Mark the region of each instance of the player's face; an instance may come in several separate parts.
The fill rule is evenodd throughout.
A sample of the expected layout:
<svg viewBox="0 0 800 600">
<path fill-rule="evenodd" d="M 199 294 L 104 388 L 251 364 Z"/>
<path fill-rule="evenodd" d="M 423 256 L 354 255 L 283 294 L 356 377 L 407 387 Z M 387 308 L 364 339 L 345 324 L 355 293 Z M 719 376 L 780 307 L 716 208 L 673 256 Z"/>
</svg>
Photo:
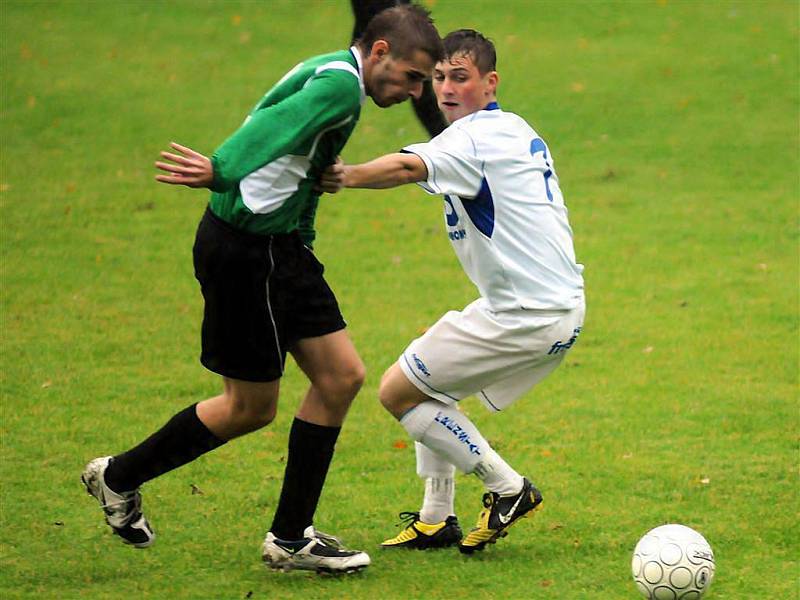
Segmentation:
<svg viewBox="0 0 800 600">
<path fill-rule="evenodd" d="M 433 60 L 424 52 L 416 50 L 410 59 L 404 59 L 393 57 L 389 52 L 375 53 L 375 48 L 368 58 L 369 68 L 365 70 L 365 87 L 367 93 L 379 107 L 384 108 L 407 100 L 411 97 L 420 98 L 424 81 L 430 77 L 433 67 Z"/>
<path fill-rule="evenodd" d="M 457 55 L 436 64 L 433 77 L 433 88 L 437 98 L 439 107 L 449 123 L 482 109 L 495 99 L 495 93 L 498 79 L 496 71 L 492 71 L 482 75 L 469 55 Z"/>
</svg>

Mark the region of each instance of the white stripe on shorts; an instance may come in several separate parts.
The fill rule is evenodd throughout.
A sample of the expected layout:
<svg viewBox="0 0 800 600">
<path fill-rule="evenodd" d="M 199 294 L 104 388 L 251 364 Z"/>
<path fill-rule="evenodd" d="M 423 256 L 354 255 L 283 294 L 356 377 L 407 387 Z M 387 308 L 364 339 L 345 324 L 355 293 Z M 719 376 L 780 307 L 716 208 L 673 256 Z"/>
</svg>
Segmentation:
<svg viewBox="0 0 800 600">
<path fill-rule="evenodd" d="M 273 328 L 273 332 L 277 350 L 278 352 L 279 368 L 282 376 L 283 372 L 283 365 L 281 361 L 281 348 L 276 325 L 271 305 L 270 296 L 270 279 L 275 266 L 272 250 L 273 237 L 270 237 L 268 248 L 268 252 L 270 260 L 270 269 L 267 275 L 266 282 L 266 290 L 267 306 L 270 318 Z"/>
</svg>

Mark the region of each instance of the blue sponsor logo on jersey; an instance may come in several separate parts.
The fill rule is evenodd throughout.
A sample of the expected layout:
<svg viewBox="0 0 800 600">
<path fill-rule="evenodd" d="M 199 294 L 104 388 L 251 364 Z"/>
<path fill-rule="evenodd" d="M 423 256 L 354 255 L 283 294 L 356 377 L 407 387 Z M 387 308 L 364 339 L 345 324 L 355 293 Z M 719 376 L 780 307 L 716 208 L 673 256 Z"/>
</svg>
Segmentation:
<svg viewBox="0 0 800 600">
<path fill-rule="evenodd" d="M 470 453 L 476 455 L 481 455 L 480 449 L 470 439 L 468 435 L 454 420 L 440 412 L 439 411 L 434 420 L 453 433 L 461 443 L 465 444 L 468 448 Z"/>
<path fill-rule="evenodd" d="M 548 355 L 561 353 L 560 352 L 569 350 L 573 346 L 577 339 L 581 331 L 580 327 L 573 329 L 573 335 L 566 343 L 562 343 L 561 340 L 556 341 L 551 347 L 548 353 Z"/>
<path fill-rule="evenodd" d="M 459 222 L 459 217 L 452 200 L 449 195 L 444 195 L 445 205 L 445 212 L 446 222 L 448 227 L 455 227 Z M 451 241 L 458 241 L 466 238 L 467 234 L 465 229 L 461 228 L 452 231 L 448 231 L 448 236 Z"/>
<path fill-rule="evenodd" d="M 412 357 L 416 366 L 418 370 L 422 372 L 425 376 L 430 377 L 430 373 L 424 363 L 416 354 L 412 354 Z"/>
<path fill-rule="evenodd" d="M 444 196 L 445 204 L 445 210 L 446 222 L 449 227 L 453 227 L 459 222 L 459 217 L 456 211 L 453 203 L 448 194 Z"/>
</svg>

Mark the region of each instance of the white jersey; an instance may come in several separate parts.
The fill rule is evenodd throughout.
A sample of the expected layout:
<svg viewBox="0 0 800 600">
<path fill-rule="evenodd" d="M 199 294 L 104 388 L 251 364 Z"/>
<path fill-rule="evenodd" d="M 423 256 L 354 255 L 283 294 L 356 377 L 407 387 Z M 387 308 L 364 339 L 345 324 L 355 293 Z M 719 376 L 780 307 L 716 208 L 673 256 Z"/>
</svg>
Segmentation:
<svg viewBox="0 0 800 600">
<path fill-rule="evenodd" d="M 429 142 L 406 147 L 405 151 L 416 154 L 425 162 L 428 172 L 428 181 L 418 183 L 429 193 L 445 195 L 445 218 L 448 235 L 464 270 L 494 311 L 521 309 L 558 310 L 576 308 L 583 300 L 583 266 L 576 261 L 568 215 L 547 146 L 537 133 L 520 116 L 500 110 L 495 102 L 487 108 L 457 120 Z"/>
</svg>

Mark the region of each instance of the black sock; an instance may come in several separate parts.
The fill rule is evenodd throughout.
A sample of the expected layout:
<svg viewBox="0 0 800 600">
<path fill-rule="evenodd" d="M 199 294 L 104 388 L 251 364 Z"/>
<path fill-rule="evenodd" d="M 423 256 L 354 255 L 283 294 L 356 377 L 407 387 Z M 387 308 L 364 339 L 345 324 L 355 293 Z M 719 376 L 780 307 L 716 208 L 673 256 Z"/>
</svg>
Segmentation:
<svg viewBox="0 0 800 600">
<path fill-rule="evenodd" d="M 280 499 L 270 531 L 278 538 L 288 540 L 296 540 L 302 538 L 304 529 L 312 524 L 314 515 L 333 454 L 335 446 L 341 427 L 330 427 L 313 424 L 295 418 L 290 431 L 288 456 Z"/>
<path fill-rule="evenodd" d="M 214 435 L 198 418 L 195 403 L 176 414 L 159 430 L 131 450 L 115 456 L 104 474 L 105 482 L 112 490 L 120 492 L 134 489 L 147 481 L 187 463 L 225 443 Z"/>
</svg>

